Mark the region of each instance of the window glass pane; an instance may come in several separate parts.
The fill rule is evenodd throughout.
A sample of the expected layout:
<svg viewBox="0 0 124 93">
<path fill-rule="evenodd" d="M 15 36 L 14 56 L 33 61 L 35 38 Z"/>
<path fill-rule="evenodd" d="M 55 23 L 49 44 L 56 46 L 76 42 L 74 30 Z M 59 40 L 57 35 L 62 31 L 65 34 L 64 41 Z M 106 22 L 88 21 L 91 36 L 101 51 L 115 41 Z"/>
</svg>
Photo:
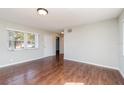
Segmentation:
<svg viewBox="0 0 124 93">
<path fill-rule="evenodd" d="M 13 31 L 9 31 L 9 48 L 12 49 L 19 49 L 24 48 L 24 33 L 23 32 Z"/>
<path fill-rule="evenodd" d="M 24 48 L 24 33 L 22 32 L 15 31 L 14 34 L 14 40 L 15 38 L 14 45 L 15 43 L 14 47 L 15 49 L 19 49 Z"/>
<path fill-rule="evenodd" d="M 28 33 L 27 36 L 27 47 L 30 48 L 35 48 L 35 34 L 33 33 Z"/>
<path fill-rule="evenodd" d="M 24 41 L 24 33 L 22 32 L 16 32 L 18 31 L 14 32 L 15 41 Z"/>
<path fill-rule="evenodd" d="M 14 47 L 16 48 L 14 49 L 19 49 L 24 48 L 24 41 L 17 41 L 13 42 L 15 43 Z"/>
</svg>

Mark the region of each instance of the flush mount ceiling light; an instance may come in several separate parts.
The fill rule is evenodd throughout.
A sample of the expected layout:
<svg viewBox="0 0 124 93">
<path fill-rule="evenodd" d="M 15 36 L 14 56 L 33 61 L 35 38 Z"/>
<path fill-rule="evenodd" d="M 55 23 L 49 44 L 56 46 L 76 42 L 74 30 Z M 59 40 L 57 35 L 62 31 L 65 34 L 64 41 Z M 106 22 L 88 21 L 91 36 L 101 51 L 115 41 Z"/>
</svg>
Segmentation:
<svg viewBox="0 0 124 93">
<path fill-rule="evenodd" d="M 62 32 L 59 33 L 64 34 L 63 30 Z"/>
<path fill-rule="evenodd" d="M 48 14 L 48 13 L 47 9 L 43 8 L 38 8 L 37 11 L 39 15 L 43 15 L 44 16 Z"/>
</svg>

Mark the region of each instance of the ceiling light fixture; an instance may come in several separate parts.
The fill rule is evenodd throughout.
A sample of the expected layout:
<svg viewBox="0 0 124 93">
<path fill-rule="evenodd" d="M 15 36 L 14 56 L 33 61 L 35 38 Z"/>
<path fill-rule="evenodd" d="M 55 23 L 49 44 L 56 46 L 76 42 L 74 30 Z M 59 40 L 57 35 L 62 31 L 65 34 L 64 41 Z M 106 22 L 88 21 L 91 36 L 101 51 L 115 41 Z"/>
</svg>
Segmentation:
<svg viewBox="0 0 124 93">
<path fill-rule="evenodd" d="M 39 15 L 43 15 L 44 16 L 48 14 L 48 13 L 47 9 L 43 8 L 38 8 L 37 11 Z"/>
<path fill-rule="evenodd" d="M 64 34 L 63 30 L 61 33 L 60 31 L 60 34 Z"/>
</svg>

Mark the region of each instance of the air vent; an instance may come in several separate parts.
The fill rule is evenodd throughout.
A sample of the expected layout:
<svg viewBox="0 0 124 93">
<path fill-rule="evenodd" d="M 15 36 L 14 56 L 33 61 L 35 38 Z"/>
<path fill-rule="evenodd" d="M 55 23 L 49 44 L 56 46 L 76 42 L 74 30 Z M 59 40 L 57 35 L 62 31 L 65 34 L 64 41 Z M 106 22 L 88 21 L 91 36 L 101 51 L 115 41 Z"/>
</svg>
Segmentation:
<svg viewBox="0 0 124 93">
<path fill-rule="evenodd" d="M 72 31 L 72 29 L 68 29 L 68 32 L 71 33 Z"/>
</svg>

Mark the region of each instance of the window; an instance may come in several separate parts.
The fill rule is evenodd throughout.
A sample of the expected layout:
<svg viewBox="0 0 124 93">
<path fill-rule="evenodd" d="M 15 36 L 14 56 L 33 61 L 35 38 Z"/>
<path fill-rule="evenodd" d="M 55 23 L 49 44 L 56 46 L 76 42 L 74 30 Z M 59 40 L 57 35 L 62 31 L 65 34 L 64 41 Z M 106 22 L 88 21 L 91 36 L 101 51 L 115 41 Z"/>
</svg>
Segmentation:
<svg viewBox="0 0 124 93">
<path fill-rule="evenodd" d="M 38 48 L 38 34 L 36 33 L 27 32 L 15 31 L 10 31 L 9 29 L 9 49 L 12 50 L 25 49 L 29 49 Z"/>
<path fill-rule="evenodd" d="M 35 48 L 35 34 L 31 33 L 27 33 L 27 47 L 30 48 Z"/>
</svg>

